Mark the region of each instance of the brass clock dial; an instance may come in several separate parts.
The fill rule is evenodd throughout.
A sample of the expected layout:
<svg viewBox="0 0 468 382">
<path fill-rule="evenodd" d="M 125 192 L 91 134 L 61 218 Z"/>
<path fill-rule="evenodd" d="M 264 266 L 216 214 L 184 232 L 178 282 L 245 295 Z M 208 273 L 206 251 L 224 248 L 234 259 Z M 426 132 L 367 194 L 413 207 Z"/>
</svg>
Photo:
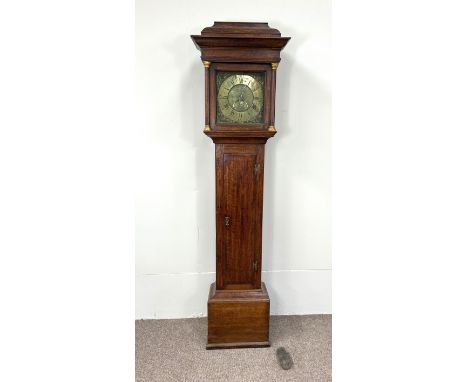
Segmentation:
<svg viewBox="0 0 468 382">
<path fill-rule="evenodd" d="M 264 73 L 247 73 L 217 72 L 217 123 L 242 124 L 248 124 L 263 123 L 264 95 Z"/>
</svg>

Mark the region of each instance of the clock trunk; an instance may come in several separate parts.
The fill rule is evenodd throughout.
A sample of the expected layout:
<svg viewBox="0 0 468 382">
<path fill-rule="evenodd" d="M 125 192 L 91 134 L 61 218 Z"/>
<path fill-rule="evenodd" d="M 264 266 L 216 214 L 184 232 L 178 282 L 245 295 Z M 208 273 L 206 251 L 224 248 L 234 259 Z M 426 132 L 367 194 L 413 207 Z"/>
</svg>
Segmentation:
<svg viewBox="0 0 468 382">
<path fill-rule="evenodd" d="M 217 208 L 217 280 L 216 285 L 217 289 L 260 289 L 261 271 L 261 249 L 263 190 L 263 166 L 264 144 L 216 144 L 216 152 L 217 186 L 216 190 Z"/>
</svg>

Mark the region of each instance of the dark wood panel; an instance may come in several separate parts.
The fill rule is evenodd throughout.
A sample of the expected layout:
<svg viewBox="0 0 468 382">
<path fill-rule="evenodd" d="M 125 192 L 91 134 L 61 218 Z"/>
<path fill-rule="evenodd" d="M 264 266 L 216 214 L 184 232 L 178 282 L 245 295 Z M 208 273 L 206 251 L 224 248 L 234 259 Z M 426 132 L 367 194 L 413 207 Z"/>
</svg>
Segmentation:
<svg viewBox="0 0 468 382">
<path fill-rule="evenodd" d="M 256 222 L 255 216 L 257 212 L 255 206 L 255 176 L 256 154 L 224 154 L 224 183 L 225 219 L 230 220 L 224 228 L 224 288 L 242 289 L 253 288 L 253 267 L 255 256 L 255 242 Z"/>
<path fill-rule="evenodd" d="M 250 302 L 225 302 L 213 303 L 209 305 L 209 323 L 208 342 L 213 343 L 253 342 L 269 341 L 269 303 L 261 301 L 261 302 L 252 301 Z"/>
<path fill-rule="evenodd" d="M 224 146 L 223 165 L 223 175 L 224 227 L 223 234 L 224 238 L 223 259 L 223 288 L 238 289 L 259 288 L 256 275 L 259 271 L 258 256 L 258 250 L 259 232 L 261 237 L 261 223 L 259 219 L 259 210 L 261 195 L 259 195 L 260 185 L 260 162 L 258 157 L 259 145 L 228 145 Z"/>
<path fill-rule="evenodd" d="M 262 227 L 263 205 L 264 144 L 249 144 L 244 143 L 222 144 L 216 144 L 216 243 L 216 269 L 217 273 L 216 282 L 218 289 L 260 289 L 262 262 Z"/>
<path fill-rule="evenodd" d="M 282 35 L 279 30 L 269 27 L 268 22 L 237 22 L 215 21 L 212 27 L 206 27 L 202 30 L 201 35 L 206 36 L 223 36 L 240 37 L 238 36 L 247 37 L 278 37 Z"/>
<path fill-rule="evenodd" d="M 223 223 L 224 215 L 223 204 L 224 206 L 223 197 L 223 174 L 224 168 L 223 166 L 224 144 L 215 144 L 215 160 L 216 192 L 216 285 L 219 290 L 223 287 L 223 266 L 222 257 L 224 244 L 223 243 L 223 230 L 224 228 Z"/>
<path fill-rule="evenodd" d="M 276 62 L 280 62 L 280 52 L 266 49 L 248 48 L 243 49 L 243 57 L 238 56 L 238 49 L 231 49 L 223 48 L 219 49 L 215 48 L 205 48 L 201 57 L 202 60 L 214 62 L 244 62 L 253 63 Z"/>
<path fill-rule="evenodd" d="M 215 22 L 212 27 L 208 27 L 203 29 L 200 35 L 192 35 L 191 38 L 195 45 L 201 52 L 201 56 L 202 60 L 214 62 L 239 62 L 243 63 L 254 62 L 266 62 L 271 63 L 280 61 L 280 52 L 291 38 L 287 37 L 281 37 L 281 33 L 276 29 L 269 27 L 267 23 Z"/>
<path fill-rule="evenodd" d="M 208 302 L 208 340 L 207 348 L 250 347 L 256 347 L 269 346 L 269 314 L 270 300 L 264 283 L 262 283 L 261 289 L 242 291 L 217 291 L 213 283 L 211 287 Z"/>
<path fill-rule="evenodd" d="M 220 131 L 205 131 L 205 134 L 209 136 L 215 144 L 232 144 L 236 143 L 249 144 L 265 144 L 268 139 L 276 134 L 276 131 L 264 131 L 254 132 L 246 130 L 240 131 L 232 131 L 228 132 Z"/>
</svg>

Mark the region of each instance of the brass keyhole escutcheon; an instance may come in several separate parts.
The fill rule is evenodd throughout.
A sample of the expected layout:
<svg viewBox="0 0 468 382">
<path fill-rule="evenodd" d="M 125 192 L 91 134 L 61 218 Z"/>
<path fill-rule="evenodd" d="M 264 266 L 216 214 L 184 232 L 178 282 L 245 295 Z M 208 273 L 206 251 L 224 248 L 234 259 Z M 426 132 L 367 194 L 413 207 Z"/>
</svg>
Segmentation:
<svg viewBox="0 0 468 382">
<path fill-rule="evenodd" d="M 225 226 L 230 226 L 231 222 L 231 218 L 229 216 L 225 216 L 224 220 L 225 224 Z"/>
</svg>

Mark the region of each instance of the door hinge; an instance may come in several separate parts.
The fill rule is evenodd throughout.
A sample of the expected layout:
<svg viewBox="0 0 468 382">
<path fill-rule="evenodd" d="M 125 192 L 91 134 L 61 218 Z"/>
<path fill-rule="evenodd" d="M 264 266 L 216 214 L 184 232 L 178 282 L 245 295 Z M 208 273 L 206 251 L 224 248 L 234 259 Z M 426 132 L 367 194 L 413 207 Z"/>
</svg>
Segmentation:
<svg viewBox="0 0 468 382">
<path fill-rule="evenodd" d="M 256 272 L 257 270 L 257 263 L 256 259 L 253 263 L 253 271 Z"/>
<path fill-rule="evenodd" d="M 254 171 L 255 175 L 259 175 L 260 173 L 260 163 L 256 163 L 254 169 Z"/>
</svg>

